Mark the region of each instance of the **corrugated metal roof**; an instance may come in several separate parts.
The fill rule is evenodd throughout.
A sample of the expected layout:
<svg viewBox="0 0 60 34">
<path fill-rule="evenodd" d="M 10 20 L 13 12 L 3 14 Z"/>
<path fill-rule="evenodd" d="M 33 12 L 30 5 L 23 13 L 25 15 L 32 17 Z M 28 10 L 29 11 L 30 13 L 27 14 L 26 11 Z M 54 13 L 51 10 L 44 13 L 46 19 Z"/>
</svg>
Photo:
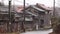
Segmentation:
<svg viewBox="0 0 60 34">
<path fill-rule="evenodd" d="M 9 7 L 7 6 L 0 6 L 0 11 L 5 11 L 5 12 L 9 10 Z M 14 7 L 11 7 L 11 11 L 12 13 L 14 9 L 12 8 Z"/>
</svg>

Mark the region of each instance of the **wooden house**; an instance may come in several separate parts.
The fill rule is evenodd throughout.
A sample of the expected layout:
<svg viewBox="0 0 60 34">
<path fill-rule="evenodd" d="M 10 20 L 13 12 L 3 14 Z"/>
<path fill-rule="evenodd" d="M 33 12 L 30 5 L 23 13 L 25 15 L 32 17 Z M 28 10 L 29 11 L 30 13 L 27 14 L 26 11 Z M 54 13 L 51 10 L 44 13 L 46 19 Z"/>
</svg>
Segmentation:
<svg viewBox="0 0 60 34">
<path fill-rule="evenodd" d="M 52 10 L 48 9 L 47 9 L 38 4 L 36 5 L 31 5 L 26 8 L 25 9 L 25 19 L 24 28 L 27 30 L 34 30 L 42 28 L 48 28 L 50 25 L 50 20 L 51 22 L 50 17 L 50 13 L 48 13 Z M 21 10 L 19 14 L 19 12 L 15 12 L 12 7 L 11 10 L 11 23 L 8 22 L 10 22 L 9 19 L 9 14 L 8 7 L 6 6 L 0 6 L 0 32 L 9 32 L 9 31 L 13 32 L 17 32 L 22 30 L 22 24 L 24 21 L 24 15 L 23 17 L 24 13 L 23 15 L 24 8 L 21 13 Z M 9 24 L 10 24 L 10 25 L 9 26 Z"/>
<path fill-rule="evenodd" d="M 28 21 L 28 19 L 25 23 L 25 28 L 31 30 L 35 30 L 33 29 L 37 30 L 36 29 L 38 30 L 42 28 L 50 28 L 51 24 L 49 23 L 51 23 L 51 19 L 50 16 L 51 16 L 49 12 L 52 11 L 47 7 L 46 6 L 39 4 L 35 4 L 37 5 L 31 5 L 25 9 L 25 19 L 26 17 L 32 19 L 32 21 Z M 27 13 L 29 14 L 26 14 Z"/>
</svg>

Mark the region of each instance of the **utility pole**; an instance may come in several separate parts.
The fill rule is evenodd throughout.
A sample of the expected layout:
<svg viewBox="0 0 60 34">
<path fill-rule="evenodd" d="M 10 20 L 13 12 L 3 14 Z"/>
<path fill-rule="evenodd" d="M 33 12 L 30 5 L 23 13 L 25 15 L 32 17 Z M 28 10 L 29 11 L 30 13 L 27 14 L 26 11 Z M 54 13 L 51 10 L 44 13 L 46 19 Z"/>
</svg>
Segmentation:
<svg viewBox="0 0 60 34">
<path fill-rule="evenodd" d="M 55 0 L 53 0 L 53 18 L 55 21 Z M 53 25 L 53 32 L 55 32 L 55 27 Z M 54 24 L 53 22 L 52 24 Z M 56 24 L 55 23 L 55 25 L 56 25 Z"/>
<path fill-rule="evenodd" d="M 24 0 L 23 5 L 24 3 L 24 8 L 23 15 L 24 19 L 22 24 L 23 32 L 25 32 L 25 26 L 24 28 L 25 18 L 25 0 Z"/>
<path fill-rule="evenodd" d="M 7 27 L 9 28 L 7 28 L 9 33 L 10 31 L 11 33 L 11 0 L 9 0 L 9 7 L 8 5 L 9 11 L 9 23 L 7 23 Z"/>
<path fill-rule="evenodd" d="M 53 0 L 53 15 L 55 18 L 55 0 Z"/>
</svg>

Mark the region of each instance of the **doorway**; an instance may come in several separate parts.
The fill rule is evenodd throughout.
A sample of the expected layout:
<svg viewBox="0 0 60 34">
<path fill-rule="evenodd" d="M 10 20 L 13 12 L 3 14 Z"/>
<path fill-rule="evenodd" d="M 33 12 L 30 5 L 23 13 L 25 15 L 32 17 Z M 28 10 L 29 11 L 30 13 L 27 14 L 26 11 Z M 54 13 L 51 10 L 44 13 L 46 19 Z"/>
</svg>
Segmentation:
<svg viewBox="0 0 60 34">
<path fill-rule="evenodd" d="M 43 19 L 39 20 L 42 21 L 40 23 L 40 27 L 43 28 L 44 20 Z"/>
</svg>

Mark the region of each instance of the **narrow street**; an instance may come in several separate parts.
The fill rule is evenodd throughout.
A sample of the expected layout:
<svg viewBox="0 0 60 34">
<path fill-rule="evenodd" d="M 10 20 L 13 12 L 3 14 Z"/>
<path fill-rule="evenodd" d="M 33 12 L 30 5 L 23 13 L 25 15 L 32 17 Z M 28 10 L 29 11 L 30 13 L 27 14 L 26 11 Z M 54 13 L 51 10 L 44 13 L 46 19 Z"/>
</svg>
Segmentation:
<svg viewBox="0 0 60 34">
<path fill-rule="evenodd" d="M 48 29 L 50 30 L 43 30 L 37 31 L 33 31 L 22 33 L 20 34 L 47 34 L 53 31 L 51 30 L 53 29 Z"/>
</svg>

